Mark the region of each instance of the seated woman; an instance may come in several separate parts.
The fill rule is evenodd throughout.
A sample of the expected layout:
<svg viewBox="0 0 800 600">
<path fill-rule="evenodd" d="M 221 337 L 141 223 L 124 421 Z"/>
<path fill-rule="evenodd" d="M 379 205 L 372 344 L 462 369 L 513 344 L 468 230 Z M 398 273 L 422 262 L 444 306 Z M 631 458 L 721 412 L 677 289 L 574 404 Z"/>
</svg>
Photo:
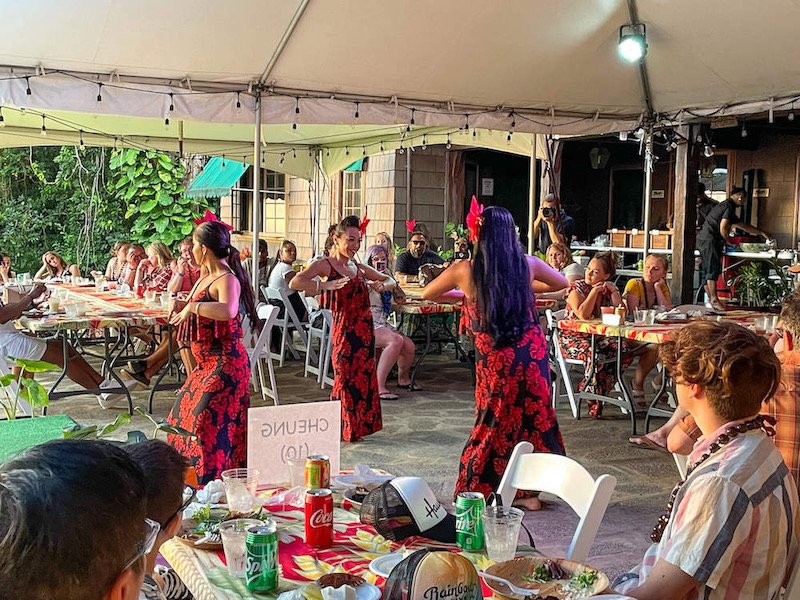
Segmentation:
<svg viewBox="0 0 800 600">
<path fill-rule="evenodd" d="M 147 259 L 140 262 L 138 266 L 134 283 L 135 290 L 140 284 L 147 290 L 154 290 L 158 292 L 166 291 L 173 274 L 172 264 L 174 260 L 168 248 L 159 240 L 148 245 L 145 251 Z"/>
<path fill-rule="evenodd" d="M 395 251 L 393 242 L 390 236 L 387 232 L 379 232 L 375 238 L 375 244 L 383 247 L 385 252 L 386 252 L 388 268 L 390 273 L 394 273 L 394 267 Z"/>
<path fill-rule="evenodd" d="M 370 284 L 369 295 L 375 335 L 375 346 L 382 349 L 377 366 L 377 377 L 379 389 L 379 397 L 383 400 L 395 400 L 399 397 L 387 389 L 386 381 L 393 365 L 397 362 L 398 368 L 397 384 L 399 388 L 414 391 L 421 389 L 415 385 L 412 390 L 411 383 L 410 370 L 413 363 L 415 352 L 415 346 L 412 340 L 398 331 L 389 324 L 386 317 L 391 311 L 394 290 L 402 292 L 397 286 L 392 290 L 378 291 Z M 390 277 L 388 265 L 388 256 L 383 246 L 376 244 L 367 248 L 366 259 L 367 264 L 378 272 Z"/>
<path fill-rule="evenodd" d="M 647 255 L 644 265 L 643 277 L 629 280 L 625 287 L 623 298 L 629 315 L 638 309 L 651 309 L 657 306 L 663 306 L 666 310 L 673 309 L 669 288 L 666 282 L 668 263 L 664 255 Z M 645 378 L 656 365 L 658 361 L 658 344 L 645 344 L 643 348 L 632 384 L 633 397 L 637 404 L 645 403 L 644 388 Z"/>
<path fill-rule="evenodd" d="M 307 321 L 308 317 L 305 304 L 298 294 L 289 288 L 289 283 L 297 274 L 292 265 L 296 259 L 297 252 L 295 244 L 288 240 L 284 240 L 281 245 L 275 257 L 267 275 L 269 288 L 277 290 L 284 290 L 289 294 L 289 298 L 293 308 L 298 317 L 302 321 Z M 284 310 L 281 305 L 279 319 L 283 316 Z"/>
<path fill-rule="evenodd" d="M 0 257 L 0 279 L 3 284 L 6 284 L 16 279 L 16 274 L 11 268 L 11 256 L 7 254 L 2 254 Z"/>
<path fill-rule="evenodd" d="M 175 293 L 186 292 L 190 292 L 201 276 L 201 271 L 200 267 L 196 262 L 192 251 L 193 245 L 193 240 L 191 236 L 181 241 L 179 248 L 179 256 L 176 262 L 173 275 L 168 285 L 168 291 Z"/>
<path fill-rule="evenodd" d="M 134 289 L 134 286 L 137 270 L 141 262 L 146 256 L 144 249 L 140 244 L 131 244 L 128 250 L 126 262 L 118 283 L 128 285 L 129 288 Z"/>
<path fill-rule="evenodd" d="M 575 262 L 567 246 L 560 242 L 554 242 L 548 248 L 546 254 L 546 262 L 553 268 L 565 276 L 570 285 L 576 281 L 584 278 L 584 270 L 579 264 Z M 567 287 L 562 290 L 551 292 L 540 293 L 537 297 L 561 300 L 566 299 L 571 291 L 571 287 Z"/>
<path fill-rule="evenodd" d="M 72 264 L 68 265 L 64 259 L 54 252 L 48 251 L 42 255 L 42 265 L 33 278 L 39 280 L 47 278 L 68 276 L 77 277 L 81 276 L 79 268 L 76 264 Z"/>
<path fill-rule="evenodd" d="M 601 307 L 609 306 L 614 307 L 622 305 L 622 298 L 616 286 L 608 280 L 616 273 L 617 254 L 610 252 L 598 252 L 590 261 L 585 271 L 584 279 L 575 281 L 572 285 L 568 296 L 565 319 L 591 320 L 601 318 Z M 615 359 L 617 351 L 617 339 L 598 335 L 595 340 L 594 357 L 591 356 L 591 335 L 563 330 L 559 335 L 564 353 L 568 358 L 584 361 L 586 375 L 579 385 L 579 391 L 606 396 L 610 395 L 616 381 L 615 372 Z M 590 399 L 589 403 L 589 414 L 594 417 L 602 415 L 602 403 Z M 626 357 L 625 365 L 630 363 L 631 357 Z M 597 362 L 593 370 L 592 362 Z"/>
<path fill-rule="evenodd" d="M 114 246 L 111 252 L 112 257 L 108 262 L 105 271 L 105 278 L 109 281 L 114 281 L 119 283 L 127 263 L 127 255 L 130 245 L 128 242 L 118 241 Z"/>
</svg>

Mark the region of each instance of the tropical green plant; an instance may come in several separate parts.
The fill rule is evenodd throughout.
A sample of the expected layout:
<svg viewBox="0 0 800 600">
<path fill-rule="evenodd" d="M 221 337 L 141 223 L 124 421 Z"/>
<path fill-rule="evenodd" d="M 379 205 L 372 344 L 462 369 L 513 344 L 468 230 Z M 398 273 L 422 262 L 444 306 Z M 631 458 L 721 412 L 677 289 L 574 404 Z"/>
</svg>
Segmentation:
<svg viewBox="0 0 800 600">
<path fill-rule="evenodd" d="M 129 413 L 120 413 L 113 421 L 104 425 L 86 425 L 74 424 L 63 429 L 63 437 L 69 439 L 97 439 L 111 435 L 124 426 L 130 423 L 132 418 Z M 177 435 L 189 438 L 196 438 L 196 434 L 178 426 L 170 425 L 164 418 L 156 419 L 139 406 L 135 406 L 134 412 L 150 421 L 153 426 L 152 439 L 160 432 Z M 126 443 L 137 443 L 148 439 L 144 432 L 137 430 L 128 432 Z"/>
<path fill-rule="evenodd" d="M 26 372 L 31 374 L 47 372 L 58 369 L 58 366 L 44 361 L 20 359 L 9 356 L 8 360 L 21 369 L 21 374 L 19 378 L 10 373 L 0 376 L 0 386 L 2 390 L 2 396 L 0 396 L 0 404 L 8 420 L 14 420 L 19 407 L 20 399 L 24 400 L 33 408 L 42 408 L 49 405 L 49 396 L 47 391 L 40 383 L 33 379 L 24 376 Z"/>
<path fill-rule="evenodd" d="M 741 267 L 737 275 L 727 283 L 734 287 L 742 305 L 764 307 L 779 305 L 785 297 L 792 293 L 794 289 L 794 281 L 792 276 L 788 273 L 775 261 L 754 261 Z"/>
<path fill-rule="evenodd" d="M 181 162 L 168 154 L 151 150 L 129 148 L 113 152 L 109 164 L 111 175 L 108 187 L 116 197 L 127 204 L 125 219 L 134 219 L 130 231 L 132 240 L 143 243 L 158 240 L 170 246 L 192 233 L 194 219 L 211 205 L 204 199 L 192 199 L 183 197 L 185 169 Z"/>
</svg>

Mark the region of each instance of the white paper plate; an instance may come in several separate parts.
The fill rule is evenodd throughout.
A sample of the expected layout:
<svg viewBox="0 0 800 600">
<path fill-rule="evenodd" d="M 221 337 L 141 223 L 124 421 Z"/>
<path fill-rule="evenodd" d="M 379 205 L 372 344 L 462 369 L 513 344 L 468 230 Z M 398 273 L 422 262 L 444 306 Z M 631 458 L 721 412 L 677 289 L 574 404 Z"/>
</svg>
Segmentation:
<svg viewBox="0 0 800 600">
<path fill-rule="evenodd" d="M 385 555 L 382 555 L 370 562 L 369 566 L 369 570 L 375 574 L 382 577 L 387 578 L 394 567 L 401 562 L 405 557 L 402 552 L 396 552 Z"/>
<path fill-rule="evenodd" d="M 381 597 L 381 590 L 376 586 L 372 584 L 367 583 L 359 586 L 355 588 L 356 592 L 356 600 L 379 600 Z"/>
</svg>

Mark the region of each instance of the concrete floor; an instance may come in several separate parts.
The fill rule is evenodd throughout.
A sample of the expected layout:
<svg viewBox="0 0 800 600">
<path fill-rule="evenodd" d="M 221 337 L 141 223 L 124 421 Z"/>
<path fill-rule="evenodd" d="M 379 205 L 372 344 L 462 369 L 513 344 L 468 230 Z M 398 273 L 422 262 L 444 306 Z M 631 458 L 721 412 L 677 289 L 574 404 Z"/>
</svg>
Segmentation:
<svg viewBox="0 0 800 600">
<path fill-rule="evenodd" d="M 430 356 L 420 370 L 417 381 L 425 390 L 416 393 L 402 392 L 400 401 L 383 402 L 384 430 L 356 444 L 343 444 L 341 456 L 343 467 L 364 464 L 385 469 L 396 475 L 417 475 L 423 477 L 442 501 L 451 502 L 461 452 L 474 418 L 474 393 L 467 370 L 447 354 Z M 566 404 L 558 408 L 558 416 L 568 455 L 583 464 L 594 476 L 607 472 L 617 477 L 617 486 L 591 552 L 589 562 L 612 577 L 637 563 L 648 545 L 650 532 L 679 476 L 671 456 L 630 446 L 627 441 L 630 431 L 630 420 L 613 407 L 606 409 L 607 416 L 601 420 L 586 418 L 575 420 Z M 540 550 L 552 556 L 564 555 L 578 519 L 568 506 L 551 497 L 542 511 L 527 514 L 525 520 Z M 324 391 L 302 376 L 302 365 L 297 361 L 288 361 L 283 369 L 276 369 L 281 403 L 324 401 L 330 390 Z M 101 410 L 93 396 L 82 395 L 53 402 L 49 414 L 67 414 L 80 423 L 109 423 L 124 408 Z M 175 392 L 160 392 L 156 396 L 153 414 L 157 417 L 165 416 L 175 399 Z M 135 416 L 131 424 L 120 433 L 121 438 L 128 429 L 141 429 L 149 434 L 148 423 L 143 417 Z M 134 394 L 134 402 L 145 407 L 148 395 L 141 392 Z M 260 394 L 251 396 L 253 406 L 263 406 Z"/>
</svg>

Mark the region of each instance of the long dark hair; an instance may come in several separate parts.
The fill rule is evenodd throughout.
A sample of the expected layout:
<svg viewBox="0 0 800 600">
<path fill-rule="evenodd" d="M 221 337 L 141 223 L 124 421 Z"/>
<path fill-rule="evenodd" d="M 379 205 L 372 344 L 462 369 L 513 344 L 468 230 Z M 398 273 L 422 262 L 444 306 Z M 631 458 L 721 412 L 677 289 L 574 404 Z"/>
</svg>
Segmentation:
<svg viewBox="0 0 800 600">
<path fill-rule="evenodd" d="M 483 212 L 483 220 L 473 261 L 472 277 L 475 285 L 479 319 L 478 328 L 492 337 L 496 349 L 517 344 L 534 323 L 533 314 L 535 306 L 528 265 L 523 249 L 518 239 L 511 213 L 503 207 L 489 206 Z"/>
<path fill-rule="evenodd" d="M 242 266 L 239 251 L 230 244 L 230 232 L 222 222 L 203 222 L 195 228 L 194 237 L 199 243 L 205 246 L 219 259 L 227 259 L 228 265 L 240 284 L 240 303 L 243 307 L 253 327 L 257 327 L 259 323 L 255 305 L 254 295 L 250 280 Z"/>
<path fill-rule="evenodd" d="M 287 247 L 291 245 L 296 247 L 293 241 L 287 240 L 283 240 L 276 253 L 270 265 L 267 275 L 267 279 L 269 282 L 269 278 L 274 269 L 282 260 L 280 256 L 283 248 Z"/>
</svg>

